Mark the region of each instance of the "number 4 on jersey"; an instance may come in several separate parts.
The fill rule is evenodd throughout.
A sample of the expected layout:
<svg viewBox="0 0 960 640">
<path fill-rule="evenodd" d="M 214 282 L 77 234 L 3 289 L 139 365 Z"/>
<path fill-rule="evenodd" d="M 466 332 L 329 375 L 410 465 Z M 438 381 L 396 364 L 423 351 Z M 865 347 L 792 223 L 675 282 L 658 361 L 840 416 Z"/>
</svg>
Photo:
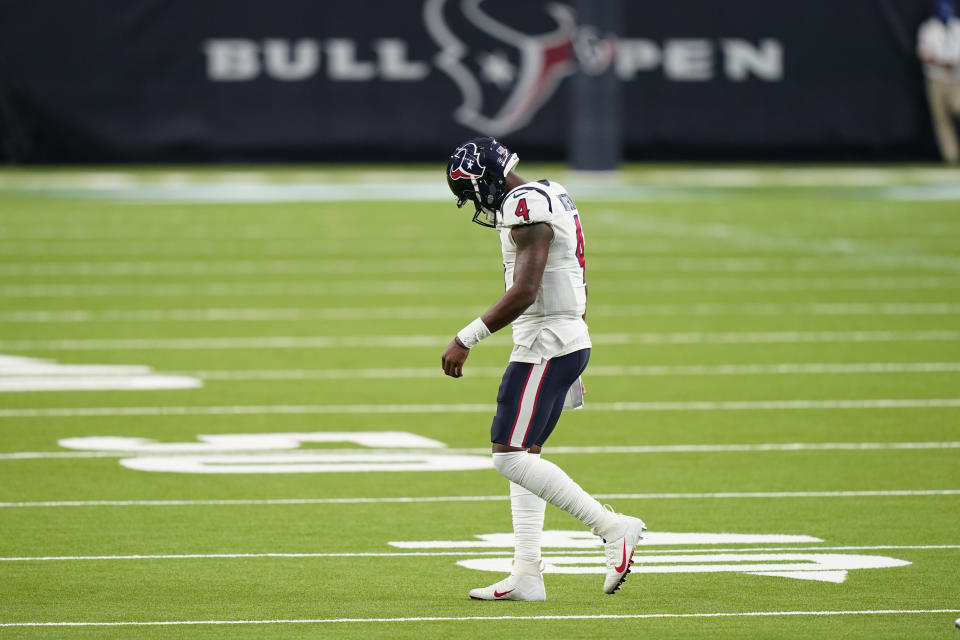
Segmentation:
<svg viewBox="0 0 960 640">
<path fill-rule="evenodd" d="M 525 221 L 529 221 L 529 211 L 525 202 L 525 198 L 521 198 L 518 203 L 515 213 L 516 216 L 521 218 Z"/>
</svg>

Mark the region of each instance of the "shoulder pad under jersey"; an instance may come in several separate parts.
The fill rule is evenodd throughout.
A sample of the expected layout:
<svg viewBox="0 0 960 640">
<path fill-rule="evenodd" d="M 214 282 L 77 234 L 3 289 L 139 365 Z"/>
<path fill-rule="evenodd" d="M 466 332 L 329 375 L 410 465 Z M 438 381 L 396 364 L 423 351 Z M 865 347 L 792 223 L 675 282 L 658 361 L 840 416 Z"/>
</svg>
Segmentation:
<svg viewBox="0 0 960 640">
<path fill-rule="evenodd" d="M 534 184 L 529 184 L 517 188 L 511 191 L 504 200 L 501 210 L 502 214 L 499 227 L 510 228 L 523 225 L 544 222 L 550 222 L 553 212 L 553 202 L 547 190 Z"/>
</svg>

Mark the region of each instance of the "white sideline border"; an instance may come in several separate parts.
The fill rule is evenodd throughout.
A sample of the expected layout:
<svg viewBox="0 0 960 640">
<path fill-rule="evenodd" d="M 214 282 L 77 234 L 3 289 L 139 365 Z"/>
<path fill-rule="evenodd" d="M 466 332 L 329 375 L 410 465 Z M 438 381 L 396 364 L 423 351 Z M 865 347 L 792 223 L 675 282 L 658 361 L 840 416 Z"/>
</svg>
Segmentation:
<svg viewBox="0 0 960 640">
<path fill-rule="evenodd" d="M 425 503 L 466 502 L 497 502 L 509 500 L 509 496 L 499 495 L 477 496 L 372 497 L 330 498 L 250 499 L 140 500 L 45 501 L 0 502 L 0 508 L 124 507 L 180 507 L 203 506 L 280 506 Z M 705 492 L 683 493 L 668 492 L 654 493 L 604 493 L 594 494 L 597 499 L 647 500 L 696 499 L 777 499 L 893 497 L 960 496 L 960 489 L 920 489 L 912 490 L 791 491 L 771 492 Z"/>
<path fill-rule="evenodd" d="M 874 610 L 768 611 L 734 612 L 664 613 L 630 614 L 556 615 L 448 616 L 376 618 L 328 618 L 294 619 L 232 620 L 189 620 L 143 621 L 32 622 L 0 622 L 0 627 L 98 627 L 230 625 L 379 623 L 425 622 L 531 621 L 544 620 L 604 620 L 754 617 L 821 616 L 890 615 L 952 614 L 960 612 L 960 609 L 881 609 Z"/>
</svg>

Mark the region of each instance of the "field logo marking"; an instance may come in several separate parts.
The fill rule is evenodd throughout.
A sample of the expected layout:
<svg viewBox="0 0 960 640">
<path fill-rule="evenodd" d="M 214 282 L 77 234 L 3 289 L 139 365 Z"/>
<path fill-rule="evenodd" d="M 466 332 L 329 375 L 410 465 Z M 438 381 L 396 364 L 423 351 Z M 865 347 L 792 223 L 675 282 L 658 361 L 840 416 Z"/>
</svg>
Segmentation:
<svg viewBox="0 0 960 640">
<path fill-rule="evenodd" d="M 131 453 L 131 457 L 121 459 L 119 464 L 125 468 L 142 471 L 205 474 L 254 474 L 411 471 L 455 471 L 488 469 L 493 466 L 489 455 L 445 453 L 445 443 L 412 433 L 399 431 L 359 431 L 355 432 L 321 432 L 199 435 L 198 442 L 164 443 L 147 438 L 104 436 L 60 439 L 57 444 L 68 449 L 106 453 Z M 368 451 L 309 450 L 300 448 L 304 444 L 330 444 L 349 443 L 378 450 Z M 428 451 L 383 452 L 383 449 L 424 449 Z"/>
<path fill-rule="evenodd" d="M 103 391 L 152 390 L 197 388 L 203 385 L 202 380 L 190 376 L 157 374 L 150 367 L 139 365 L 78 365 L 62 364 L 49 360 L 0 354 L 0 392 L 85 391 Z"/>
<path fill-rule="evenodd" d="M 725 572 L 837 583 L 845 582 L 849 570 L 889 568 L 910 565 L 910 562 L 886 556 L 822 552 L 818 549 L 800 548 L 784 553 L 753 552 L 693 553 L 693 547 L 689 555 L 673 554 L 656 555 L 643 553 L 635 556 L 634 573 L 718 573 Z M 805 544 L 823 542 L 819 538 L 803 535 L 647 532 L 638 547 L 715 545 L 720 544 Z M 477 534 L 477 540 L 449 541 L 390 541 L 390 546 L 406 549 L 462 549 L 466 552 L 476 549 L 503 548 L 512 550 L 514 545 L 513 533 Z M 605 570 L 603 556 L 555 555 L 543 555 L 545 573 L 572 574 L 602 574 Z M 602 541 L 588 532 L 551 530 L 543 532 L 542 547 L 545 551 L 564 550 L 601 549 Z M 457 566 L 482 571 L 510 573 L 512 565 L 512 555 L 498 557 L 467 558 L 456 561 Z"/>
</svg>

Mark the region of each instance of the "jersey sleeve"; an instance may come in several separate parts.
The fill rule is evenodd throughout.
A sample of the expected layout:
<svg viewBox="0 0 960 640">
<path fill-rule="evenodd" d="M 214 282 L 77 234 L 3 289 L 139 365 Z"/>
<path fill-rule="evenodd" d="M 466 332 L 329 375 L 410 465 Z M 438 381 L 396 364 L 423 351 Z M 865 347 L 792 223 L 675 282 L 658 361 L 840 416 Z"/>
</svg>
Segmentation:
<svg viewBox="0 0 960 640">
<path fill-rule="evenodd" d="M 537 223 L 550 223 L 553 212 L 553 205 L 550 197 L 545 190 L 534 187 L 519 187 L 509 193 L 503 202 L 501 224 L 501 228 L 510 228 Z"/>
</svg>

